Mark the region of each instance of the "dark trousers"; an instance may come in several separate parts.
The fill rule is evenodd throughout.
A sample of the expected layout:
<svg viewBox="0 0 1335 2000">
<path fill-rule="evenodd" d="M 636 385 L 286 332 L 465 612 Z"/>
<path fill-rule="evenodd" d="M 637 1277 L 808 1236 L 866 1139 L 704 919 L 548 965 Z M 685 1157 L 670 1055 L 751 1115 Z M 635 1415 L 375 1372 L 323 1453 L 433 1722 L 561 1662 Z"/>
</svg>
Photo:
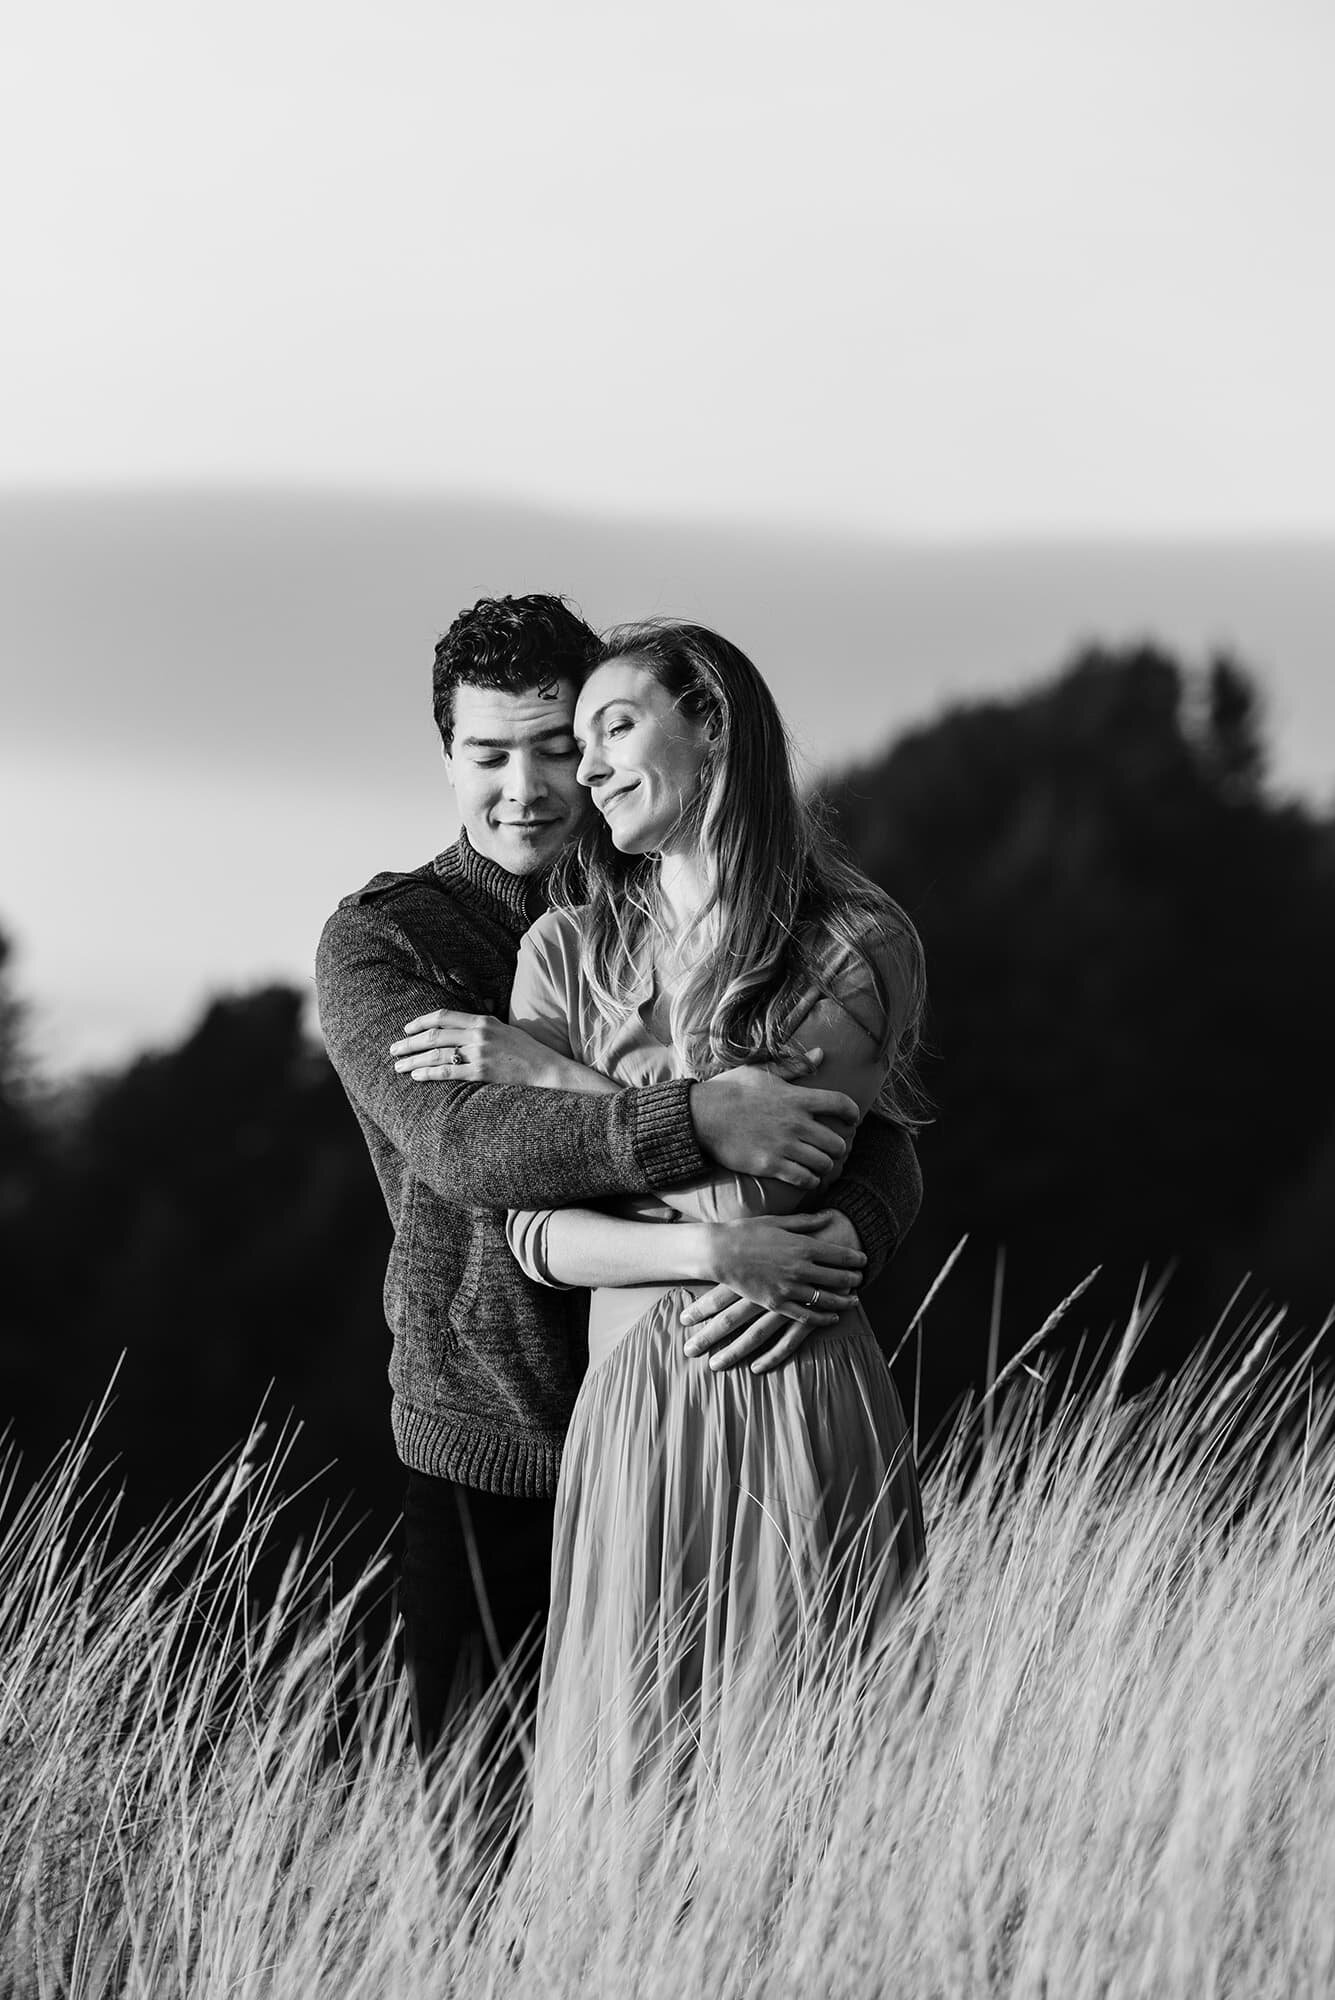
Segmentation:
<svg viewBox="0 0 1335 2000">
<path fill-rule="evenodd" d="M 427 1766 L 452 1717 L 494 1683 L 500 1664 L 527 1640 L 533 1668 L 517 1691 L 530 1721 L 537 1663 L 549 1608 L 554 1499 L 511 1498 L 466 1488 L 452 1481 L 407 1470 L 400 1600 L 414 1740 L 420 1760 Z"/>
</svg>

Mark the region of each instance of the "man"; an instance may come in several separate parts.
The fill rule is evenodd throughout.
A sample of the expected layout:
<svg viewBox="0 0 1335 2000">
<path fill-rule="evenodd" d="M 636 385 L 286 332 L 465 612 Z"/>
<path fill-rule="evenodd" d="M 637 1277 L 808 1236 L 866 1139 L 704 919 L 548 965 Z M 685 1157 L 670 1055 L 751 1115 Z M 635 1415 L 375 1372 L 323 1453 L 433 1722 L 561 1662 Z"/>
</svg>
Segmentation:
<svg viewBox="0 0 1335 2000">
<path fill-rule="evenodd" d="M 546 874 L 588 810 L 571 729 L 578 682 L 596 654 L 596 636 L 558 597 L 483 600 L 459 617 L 436 649 L 432 702 L 463 827 L 458 843 L 413 873 L 380 875 L 342 902 L 323 930 L 317 959 L 318 1004 L 327 1047 L 363 1129 L 395 1230 L 383 1296 L 392 1336 L 393 1435 L 407 1474 L 401 1602 L 415 1744 L 426 1761 L 463 1684 L 480 1685 L 546 1614 L 555 1489 L 562 1441 L 582 1371 L 583 1296 L 532 1285 L 510 1256 L 504 1232 L 507 1209 L 584 1202 L 685 1182 L 713 1164 L 811 1187 L 844 1155 L 854 1105 L 840 1094 L 783 1083 L 757 1068 L 600 1095 L 469 1079 L 468 1047 L 485 1031 L 504 1071 L 505 1018 L 520 937 L 545 906 Z M 877 1272 L 915 1215 L 922 1188 L 908 1137 L 885 1121 L 869 1118 L 858 1133 L 820 1234 Z M 695 1341 L 729 1361 L 750 1357 L 778 1335 L 777 1356 L 834 1314 L 810 1310 L 795 1329 L 763 1294 L 750 1302 L 715 1289 Z M 443 1080 L 414 1080 L 433 1041 L 451 1048 Z"/>
</svg>

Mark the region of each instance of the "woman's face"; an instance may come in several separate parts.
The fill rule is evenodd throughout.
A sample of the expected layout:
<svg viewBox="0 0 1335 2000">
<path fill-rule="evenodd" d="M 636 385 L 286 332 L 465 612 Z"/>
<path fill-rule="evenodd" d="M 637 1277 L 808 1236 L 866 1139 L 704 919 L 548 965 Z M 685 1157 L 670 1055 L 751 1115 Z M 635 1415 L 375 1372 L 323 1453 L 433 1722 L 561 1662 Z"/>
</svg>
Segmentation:
<svg viewBox="0 0 1335 2000">
<path fill-rule="evenodd" d="M 684 812 L 697 795 L 710 741 L 707 724 L 681 714 L 672 697 L 646 666 L 622 657 L 597 667 L 581 688 L 574 715 L 574 736 L 581 753 L 576 775 L 607 822 L 614 845 L 623 852 L 640 854 L 670 850 Z"/>
</svg>

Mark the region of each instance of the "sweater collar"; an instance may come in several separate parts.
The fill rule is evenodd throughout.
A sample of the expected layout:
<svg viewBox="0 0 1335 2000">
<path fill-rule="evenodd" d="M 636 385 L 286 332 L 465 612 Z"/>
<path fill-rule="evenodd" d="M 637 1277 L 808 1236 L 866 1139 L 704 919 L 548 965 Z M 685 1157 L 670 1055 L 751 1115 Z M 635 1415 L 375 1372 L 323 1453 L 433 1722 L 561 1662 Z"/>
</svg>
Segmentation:
<svg viewBox="0 0 1335 2000">
<path fill-rule="evenodd" d="M 483 913 L 498 921 L 518 939 L 547 907 L 548 870 L 529 876 L 518 876 L 474 849 L 465 830 L 461 830 L 459 840 L 437 857 L 433 865 L 441 884 Z"/>
</svg>

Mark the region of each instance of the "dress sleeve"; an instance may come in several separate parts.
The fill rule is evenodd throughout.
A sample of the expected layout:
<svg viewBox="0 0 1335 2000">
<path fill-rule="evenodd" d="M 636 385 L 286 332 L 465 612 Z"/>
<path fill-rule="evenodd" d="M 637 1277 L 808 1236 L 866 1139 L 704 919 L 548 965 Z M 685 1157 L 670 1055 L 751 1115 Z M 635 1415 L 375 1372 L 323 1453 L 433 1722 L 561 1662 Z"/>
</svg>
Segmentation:
<svg viewBox="0 0 1335 2000">
<path fill-rule="evenodd" d="M 577 946 L 568 919 L 548 915 L 532 927 L 521 940 L 510 1002 L 510 1022 L 558 1054 L 582 1062 L 583 1042 L 578 1026 Z M 505 1232 L 511 1253 L 530 1279 L 556 1289 L 574 1290 L 551 1275 L 547 1252 L 547 1228 L 554 1208 L 510 1209 Z"/>
<path fill-rule="evenodd" d="M 899 989 L 892 947 L 877 947 L 870 962 L 859 955 L 842 958 L 825 981 L 826 991 L 815 993 L 789 1026 L 787 1047 L 794 1052 L 820 1047 L 824 1053 L 819 1070 L 796 1084 L 844 1092 L 858 1103 L 860 1124 L 878 1097 L 894 1058 L 900 1028 L 896 998 Z M 762 1214 L 788 1214 L 818 1198 L 781 1181 L 718 1171 L 703 1173 L 690 1181 L 656 1191 L 662 1201 L 685 1216 L 705 1221 L 728 1222 Z M 838 1178 L 831 1175 L 820 1192 Z"/>
<path fill-rule="evenodd" d="M 549 915 L 530 928 L 520 943 L 510 1001 L 509 1021 L 557 1054 L 582 1062 L 582 1039 L 578 1027 L 577 961 L 573 960 L 569 921 Z"/>
</svg>

